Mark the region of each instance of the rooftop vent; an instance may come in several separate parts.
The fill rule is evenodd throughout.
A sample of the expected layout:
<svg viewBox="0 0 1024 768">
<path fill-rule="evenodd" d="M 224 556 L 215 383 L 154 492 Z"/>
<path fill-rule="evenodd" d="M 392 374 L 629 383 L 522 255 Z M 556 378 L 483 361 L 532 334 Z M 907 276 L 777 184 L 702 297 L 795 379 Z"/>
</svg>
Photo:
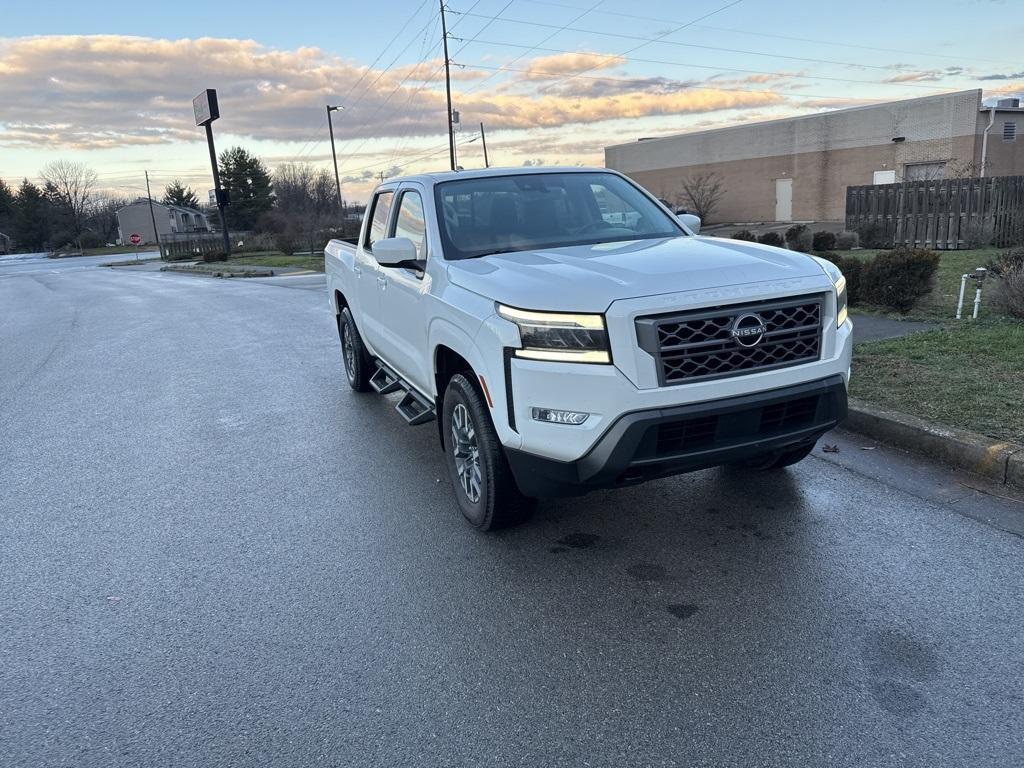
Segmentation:
<svg viewBox="0 0 1024 768">
<path fill-rule="evenodd" d="M 1005 98 L 1003 99 L 999 99 L 996 103 L 996 108 L 1008 108 L 1013 109 L 1020 108 L 1020 98 Z"/>
</svg>

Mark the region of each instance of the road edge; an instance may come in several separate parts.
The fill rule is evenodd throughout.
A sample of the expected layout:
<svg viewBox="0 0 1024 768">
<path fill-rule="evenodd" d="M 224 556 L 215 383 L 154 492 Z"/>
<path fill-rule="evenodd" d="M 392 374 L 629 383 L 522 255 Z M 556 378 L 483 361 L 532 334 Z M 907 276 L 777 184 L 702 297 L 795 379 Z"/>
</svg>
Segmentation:
<svg viewBox="0 0 1024 768">
<path fill-rule="evenodd" d="M 1024 446 L 1006 441 L 998 441 L 970 431 L 932 423 L 905 413 L 890 410 L 850 397 L 848 416 L 842 427 L 848 430 L 987 478 L 1024 491 Z"/>
</svg>

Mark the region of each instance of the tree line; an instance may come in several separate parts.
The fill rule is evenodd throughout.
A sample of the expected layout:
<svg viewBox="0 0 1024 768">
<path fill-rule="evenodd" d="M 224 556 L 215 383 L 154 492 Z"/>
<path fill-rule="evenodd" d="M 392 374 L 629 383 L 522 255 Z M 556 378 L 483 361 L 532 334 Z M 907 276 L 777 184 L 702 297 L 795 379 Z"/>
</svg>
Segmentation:
<svg viewBox="0 0 1024 768">
<path fill-rule="evenodd" d="M 230 232 L 260 232 L 271 236 L 277 248 L 287 253 L 302 249 L 319 250 L 328 235 L 349 234 L 338 201 L 335 180 L 329 171 L 304 163 L 283 163 L 271 172 L 261 158 L 238 146 L 223 150 L 218 159 L 222 186 L 228 193 L 227 221 Z M 102 190 L 97 173 L 82 163 L 58 159 L 42 168 L 38 185 L 26 178 L 15 188 L 0 180 L 0 231 L 12 238 L 17 250 L 36 251 L 95 247 L 115 242 L 118 236 L 117 210 L 133 201 L 127 197 Z M 177 179 L 166 186 L 160 202 L 191 208 L 201 208 L 197 193 Z M 220 223 L 215 208 L 208 212 L 209 223 L 216 229 Z"/>
</svg>

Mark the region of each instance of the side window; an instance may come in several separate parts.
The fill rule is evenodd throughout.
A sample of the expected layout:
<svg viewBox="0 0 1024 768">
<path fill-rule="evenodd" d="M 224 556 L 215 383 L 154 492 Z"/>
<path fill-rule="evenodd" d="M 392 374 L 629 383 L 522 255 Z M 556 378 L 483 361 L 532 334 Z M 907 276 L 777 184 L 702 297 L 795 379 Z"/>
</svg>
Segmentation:
<svg viewBox="0 0 1024 768">
<path fill-rule="evenodd" d="M 365 239 L 364 247 L 372 250 L 373 243 L 387 237 L 387 226 L 392 204 L 393 192 L 388 191 L 379 193 L 374 199 L 371 216 L 371 224 Z"/>
<path fill-rule="evenodd" d="M 404 237 L 410 239 L 416 247 L 418 260 L 424 260 L 426 256 L 426 227 L 422 201 L 420 194 L 416 192 L 408 191 L 402 194 L 400 201 L 395 227 L 394 237 Z"/>
</svg>

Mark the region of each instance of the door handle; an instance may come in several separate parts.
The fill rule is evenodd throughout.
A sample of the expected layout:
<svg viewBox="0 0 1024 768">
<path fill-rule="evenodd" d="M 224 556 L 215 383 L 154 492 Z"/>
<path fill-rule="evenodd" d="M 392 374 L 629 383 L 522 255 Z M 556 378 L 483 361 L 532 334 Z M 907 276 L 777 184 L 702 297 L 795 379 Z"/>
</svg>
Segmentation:
<svg viewBox="0 0 1024 768">
<path fill-rule="evenodd" d="M 354 265 L 353 267 L 353 271 L 356 277 L 360 277 L 362 273 L 362 269 L 359 265 Z"/>
</svg>

